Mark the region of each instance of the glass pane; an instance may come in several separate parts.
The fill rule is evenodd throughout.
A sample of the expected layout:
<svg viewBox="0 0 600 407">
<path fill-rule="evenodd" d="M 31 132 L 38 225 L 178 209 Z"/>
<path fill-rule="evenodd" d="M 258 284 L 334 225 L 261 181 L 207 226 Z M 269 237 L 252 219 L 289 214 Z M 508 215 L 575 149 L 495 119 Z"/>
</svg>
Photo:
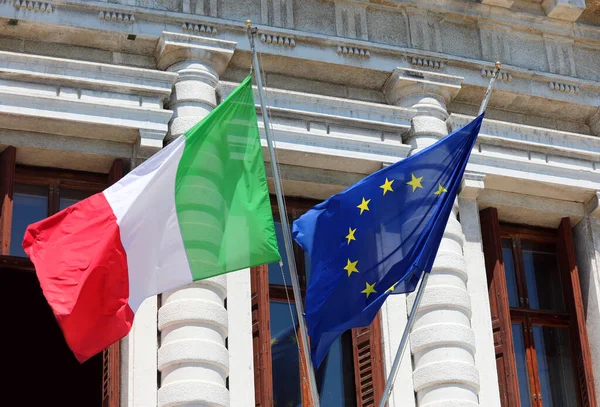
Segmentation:
<svg viewBox="0 0 600 407">
<path fill-rule="evenodd" d="M 519 299 L 514 263 L 512 248 L 512 239 L 502 239 L 502 255 L 503 257 L 505 274 L 510 307 L 519 307 Z"/>
<path fill-rule="evenodd" d="M 44 186 L 38 186 L 19 184 L 15 184 L 13 199 L 13 207 L 10 248 L 10 255 L 23 257 L 27 257 L 21 246 L 25 231 L 28 225 L 43 219 L 48 216 L 48 188 Z"/>
<path fill-rule="evenodd" d="M 299 369 L 299 354 L 296 336 L 297 315 L 293 304 L 291 305 L 292 311 L 290 315 L 290 305 L 284 302 L 277 302 L 271 301 L 270 306 L 271 352 L 272 358 L 273 396 L 275 406 L 288 406 L 295 407 L 301 405 L 301 393 Z"/>
<path fill-rule="evenodd" d="M 566 312 L 561 278 L 555 246 L 533 242 L 524 241 L 522 244 L 522 249 L 530 309 L 539 309 Z"/>
<path fill-rule="evenodd" d="M 290 273 L 286 255 L 281 224 L 279 221 L 275 221 L 275 228 L 278 244 L 279 251 L 281 255 L 283 263 L 283 271 L 285 275 L 285 285 L 281 269 L 279 263 L 272 263 L 268 265 L 269 279 L 269 284 L 282 285 L 292 286 Z"/>
<path fill-rule="evenodd" d="M 526 350 L 524 340 L 523 329 L 521 323 L 512 323 L 512 331 L 517 369 L 517 374 L 519 389 L 520 401 L 521 407 L 531 406 L 531 397 L 529 385 L 529 379 L 527 366 Z"/>
<path fill-rule="evenodd" d="M 328 354 L 316 374 L 318 383 L 318 387 L 322 406 L 356 407 L 356 399 L 351 331 L 347 331 L 333 343 Z"/>
<path fill-rule="evenodd" d="M 82 200 L 87 198 L 93 194 L 92 192 L 72 189 L 60 188 L 60 195 L 59 210 L 62 210 Z"/>
<path fill-rule="evenodd" d="M 539 375 L 542 399 L 544 407 L 564 407 L 577 406 L 577 402 L 570 345 L 569 340 L 569 332 L 568 328 L 563 328 L 534 326 L 533 330 Z"/>
</svg>

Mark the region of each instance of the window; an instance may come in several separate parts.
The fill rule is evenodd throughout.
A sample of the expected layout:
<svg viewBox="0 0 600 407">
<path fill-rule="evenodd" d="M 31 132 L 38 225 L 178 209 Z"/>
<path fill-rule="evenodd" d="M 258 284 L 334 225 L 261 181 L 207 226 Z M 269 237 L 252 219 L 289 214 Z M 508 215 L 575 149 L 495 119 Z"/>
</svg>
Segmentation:
<svg viewBox="0 0 600 407">
<path fill-rule="evenodd" d="M 482 233 L 487 272 L 497 365 L 502 405 L 506 406 L 559 407 L 596 406 L 592 378 L 592 370 L 577 269 L 575 259 L 569 218 L 564 218 L 557 230 L 536 229 L 511 225 L 500 225 L 495 208 L 489 208 L 481 212 Z"/>
<path fill-rule="evenodd" d="M 96 174 L 16 165 L 16 148 L 8 147 L 0 153 L 0 279 L 2 286 L 10 288 L 0 300 L 4 302 L 0 306 L 17 311 L 6 314 L 6 322 L 14 333 L 7 344 L 9 349 L 3 361 L 11 373 L 5 385 L 20 395 L 23 405 L 55 404 L 65 406 L 80 406 L 115 407 L 119 406 L 120 359 L 118 343 L 83 364 L 79 364 L 66 344 L 50 308 L 42 294 L 33 265 L 24 253 L 21 244 L 25 229 L 29 224 L 51 215 L 97 192 L 101 191 L 121 177 L 123 173 L 122 161 L 114 162 L 109 174 Z M 31 383 L 36 383 L 36 390 L 31 392 Z"/>
<path fill-rule="evenodd" d="M 285 254 L 280 221 L 276 220 L 276 231 L 284 267 L 274 264 L 252 268 L 252 308 L 256 407 L 309 405 L 310 391 L 306 383 L 301 381 L 301 366 L 296 341 L 300 338 L 290 273 Z M 370 327 L 349 330 L 334 343 L 326 359 L 315 374 L 322 405 L 333 406 L 375 406 L 383 392 L 383 367 L 381 357 L 380 321 L 378 316 Z M 304 254 L 299 246 L 294 243 L 294 247 L 301 290 L 304 295 L 310 274 L 310 259 Z M 288 199 L 288 205 L 292 208 L 288 216 L 292 222 L 315 203 L 304 201 L 292 201 Z M 278 218 L 278 210 L 274 207 L 274 213 Z"/>
</svg>

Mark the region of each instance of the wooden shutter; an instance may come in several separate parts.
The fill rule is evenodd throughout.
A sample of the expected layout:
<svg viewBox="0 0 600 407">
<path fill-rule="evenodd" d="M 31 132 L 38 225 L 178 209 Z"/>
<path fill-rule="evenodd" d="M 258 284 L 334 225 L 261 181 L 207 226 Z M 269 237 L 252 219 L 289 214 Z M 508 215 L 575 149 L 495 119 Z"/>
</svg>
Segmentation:
<svg viewBox="0 0 600 407">
<path fill-rule="evenodd" d="M 570 310 L 573 319 L 571 325 L 571 340 L 577 379 L 580 390 L 580 405 L 587 407 L 597 406 L 594 385 L 590 351 L 586 327 L 585 313 L 582 298 L 571 227 L 570 218 L 562 218 L 559 228 L 559 238 L 557 246 L 560 265 L 562 270 L 565 298 Z"/>
<path fill-rule="evenodd" d="M 102 356 L 102 407 L 120 407 L 120 369 L 121 365 L 120 354 L 120 341 L 118 341 L 103 351 Z M 124 173 L 124 168 L 122 160 L 117 159 L 113 163 L 108 175 L 108 181 L 111 186 L 113 184 L 123 177 Z"/>
<path fill-rule="evenodd" d="M 10 248 L 10 229 L 12 217 L 13 197 L 16 159 L 16 148 L 8 146 L 0 155 L 0 255 L 8 255 Z"/>
<path fill-rule="evenodd" d="M 365 328 L 356 328 L 352 329 L 352 338 L 354 358 L 354 368 L 358 407 L 369 407 L 378 405 L 383 394 L 384 384 L 384 376 L 381 343 L 381 325 L 379 313 L 370 326 Z"/>
<path fill-rule="evenodd" d="M 251 294 L 252 328 L 254 360 L 255 402 L 256 407 L 272 407 L 273 403 L 272 390 L 272 369 L 271 362 L 270 327 L 270 319 L 268 275 L 268 265 L 263 265 L 251 268 Z"/>
<path fill-rule="evenodd" d="M 502 256 L 502 245 L 499 226 L 498 214 L 496 208 L 488 208 L 480 212 L 480 218 L 482 233 L 482 240 L 485 259 L 492 321 L 492 325 L 501 400 L 502 407 L 519 407 L 518 387 L 512 330 L 508 300 L 508 295 L 504 271 L 504 264 Z"/>
</svg>

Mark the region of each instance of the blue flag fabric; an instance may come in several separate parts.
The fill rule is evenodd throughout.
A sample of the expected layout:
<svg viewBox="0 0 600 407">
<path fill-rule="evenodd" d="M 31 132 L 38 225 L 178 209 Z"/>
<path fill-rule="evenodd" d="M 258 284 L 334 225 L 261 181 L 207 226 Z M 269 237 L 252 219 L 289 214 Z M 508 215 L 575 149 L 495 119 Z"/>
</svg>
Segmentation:
<svg viewBox="0 0 600 407">
<path fill-rule="evenodd" d="M 333 342 L 347 329 L 370 325 L 388 295 L 411 292 L 415 289 L 423 272 L 429 272 L 433 264 L 472 149 L 475 143 L 483 118 L 483 113 L 470 123 L 414 155 L 370 175 L 344 191 L 331 197 L 309 210 L 293 223 L 293 237 L 311 258 L 311 275 L 306 294 L 305 311 L 313 362 L 318 368 Z"/>
</svg>

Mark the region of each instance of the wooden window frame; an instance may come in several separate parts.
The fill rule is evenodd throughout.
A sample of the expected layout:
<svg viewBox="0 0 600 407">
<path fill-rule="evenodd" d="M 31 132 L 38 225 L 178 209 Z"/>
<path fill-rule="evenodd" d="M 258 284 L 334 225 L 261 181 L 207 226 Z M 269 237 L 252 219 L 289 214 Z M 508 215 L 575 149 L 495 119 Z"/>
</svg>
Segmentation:
<svg viewBox="0 0 600 407">
<path fill-rule="evenodd" d="M 287 301 L 288 295 L 291 301 L 295 298 L 291 286 L 269 285 L 268 276 L 268 265 L 257 266 L 251 269 L 251 280 L 252 294 L 251 298 L 254 359 L 255 387 L 255 407 L 273 407 L 273 393 L 270 334 L 270 300 Z M 351 329 L 357 407 L 373 407 L 382 398 L 384 386 L 384 378 L 382 347 L 381 324 L 379 313 L 369 327 Z M 287 198 L 287 202 L 290 221 L 294 220 L 313 206 L 316 202 L 308 200 Z M 294 249 L 302 294 L 304 298 L 307 284 L 304 268 L 304 252 L 295 242 Z M 311 400 L 310 390 L 307 383 L 303 382 L 301 388 L 303 400 Z M 275 218 L 279 218 L 279 211 L 276 205 L 272 202 L 273 211 Z M 300 347 L 305 345 L 300 341 Z"/>
<path fill-rule="evenodd" d="M 533 407 L 540 407 L 545 404 L 541 395 L 536 351 L 533 341 L 533 325 L 569 328 L 574 376 L 579 407 L 596 406 L 596 397 L 593 385 L 593 377 L 589 345 L 585 325 L 585 318 L 569 218 L 563 218 L 557 230 L 525 227 L 516 225 L 500 225 L 497 210 L 493 208 L 488 208 L 480 212 L 483 246 L 485 255 L 493 330 L 502 407 L 520 406 L 519 389 L 512 331 L 512 323 L 521 323 L 523 327 L 523 335 L 525 343 L 529 385 Z M 555 245 L 562 281 L 566 312 L 560 312 L 530 309 L 525 278 L 521 244 L 522 240 L 551 244 Z M 511 239 L 514 265 L 519 297 L 519 308 L 509 307 L 501 239 Z"/>
<path fill-rule="evenodd" d="M 13 206 L 14 185 L 18 183 L 32 185 L 48 186 L 48 212 L 49 216 L 59 211 L 60 187 L 91 192 L 100 192 L 123 177 L 125 168 L 122 160 L 118 159 L 114 160 L 108 174 L 100 174 L 30 166 L 21 166 L 16 164 L 16 147 L 9 146 L 0 153 L 0 272 L 4 269 L 20 270 L 26 272 L 35 273 L 35 268 L 29 258 L 9 255 Z M 102 407 L 120 407 L 120 365 L 120 340 L 102 352 Z"/>
</svg>

